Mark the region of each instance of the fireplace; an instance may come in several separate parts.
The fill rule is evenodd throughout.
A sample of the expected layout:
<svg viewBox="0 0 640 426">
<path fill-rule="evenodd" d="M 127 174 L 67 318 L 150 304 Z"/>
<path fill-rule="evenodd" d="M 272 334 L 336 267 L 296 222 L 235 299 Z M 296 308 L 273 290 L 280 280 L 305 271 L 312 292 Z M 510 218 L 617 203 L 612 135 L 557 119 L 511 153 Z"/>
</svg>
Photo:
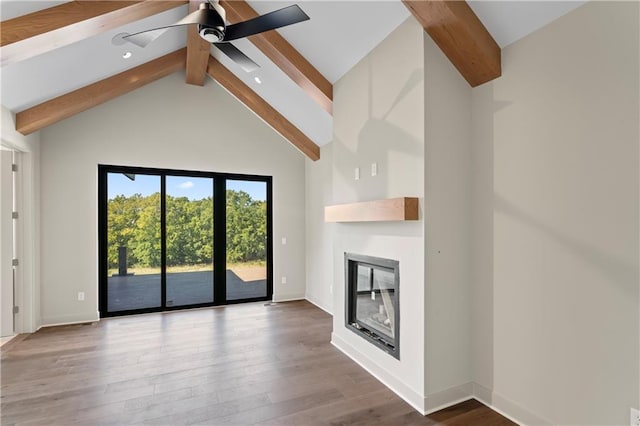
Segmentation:
<svg viewBox="0 0 640 426">
<path fill-rule="evenodd" d="M 400 316 L 399 305 L 399 261 L 350 253 L 345 253 L 346 293 L 346 327 L 374 345 L 400 360 L 399 343 L 399 320 Z"/>
</svg>

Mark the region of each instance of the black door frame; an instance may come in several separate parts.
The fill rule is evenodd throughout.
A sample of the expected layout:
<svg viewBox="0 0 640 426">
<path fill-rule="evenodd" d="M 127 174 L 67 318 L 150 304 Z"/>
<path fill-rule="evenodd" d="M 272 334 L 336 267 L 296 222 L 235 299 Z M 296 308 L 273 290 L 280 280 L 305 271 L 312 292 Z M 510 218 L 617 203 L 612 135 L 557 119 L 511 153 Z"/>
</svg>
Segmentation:
<svg viewBox="0 0 640 426">
<path fill-rule="evenodd" d="M 215 306 L 258 301 L 270 301 L 273 295 L 273 248 L 272 225 L 272 177 L 268 176 L 181 170 L 109 165 L 98 164 L 98 235 L 99 305 L 100 317 L 107 317 Z M 108 238 L 107 199 L 108 195 L 107 180 L 108 173 L 123 173 L 153 175 L 161 178 L 160 198 L 161 207 L 161 307 L 146 308 L 113 312 L 108 312 L 108 262 L 107 258 Z M 213 179 L 214 255 L 214 302 L 166 307 L 166 176 L 201 177 Z M 239 180 L 265 182 L 267 191 L 266 205 L 267 225 L 266 265 L 267 273 L 267 295 L 263 297 L 226 300 L 226 180 Z"/>
</svg>

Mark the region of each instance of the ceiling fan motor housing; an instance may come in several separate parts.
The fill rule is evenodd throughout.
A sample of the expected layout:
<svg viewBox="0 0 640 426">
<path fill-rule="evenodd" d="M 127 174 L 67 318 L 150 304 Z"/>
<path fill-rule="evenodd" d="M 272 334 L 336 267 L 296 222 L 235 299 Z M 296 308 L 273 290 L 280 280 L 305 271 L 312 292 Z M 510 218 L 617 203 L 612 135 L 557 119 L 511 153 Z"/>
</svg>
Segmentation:
<svg viewBox="0 0 640 426">
<path fill-rule="evenodd" d="M 210 43 L 214 43 L 222 41 L 224 37 L 224 28 L 215 27 L 213 28 L 202 25 L 198 25 L 198 31 L 200 36 L 205 40 Z"/>
<path fill-rule="evenodd" d="M 206 18 L 205 23 L 198 24 L 198 32 L 201 37 L 209 43 L 221 42 L 224 38 L 226 26 L 224 15 L 224 9 L 217 4 L 213 5 L 208 2 L 204 2 L 198 7 L 202 10 L 206 10 Z"/>
</svg>

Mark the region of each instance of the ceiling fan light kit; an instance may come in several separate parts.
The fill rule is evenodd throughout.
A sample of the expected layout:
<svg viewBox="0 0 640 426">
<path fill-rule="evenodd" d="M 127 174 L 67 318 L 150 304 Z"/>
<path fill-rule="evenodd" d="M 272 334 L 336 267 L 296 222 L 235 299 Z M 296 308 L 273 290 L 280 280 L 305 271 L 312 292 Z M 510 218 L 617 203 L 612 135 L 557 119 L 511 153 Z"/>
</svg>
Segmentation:
<svg viewBox="0 0 640 426">
<path fill-rule="evenodd" d="M 201 37 L 208 42 L 211 43 L 221 42 L 224 38 L 226 26 L 226 14 L 224 10 L 217 1 L 214 3 L 204 2 L 200 4 L 199 9 L 196 13 L 203 15 L 203 19 L 199 20 L 198 27 L 198 32 Z"/>
<path fill-rule="evenodd" d="M 177 22 L 167 26 L 151 29 L 132 34 L 118 34 L 111 41 L 117 45 L 126 41 L 133 43 L 141 47 L 145 47 L 170 28 L 191 25 L 197 25 L 198 34 L 208 42 L 214 45 L 224 54 L 248 72 L 254 71 L 260 66 L 229 42 L 235 40 L 305 21 L 310 19 L 298 5 L 293 5 L 238 23 L 226 25 L 226 12 L 217 0 L 209 0 L 200 4 L 199 9 Z"/>
</svg>

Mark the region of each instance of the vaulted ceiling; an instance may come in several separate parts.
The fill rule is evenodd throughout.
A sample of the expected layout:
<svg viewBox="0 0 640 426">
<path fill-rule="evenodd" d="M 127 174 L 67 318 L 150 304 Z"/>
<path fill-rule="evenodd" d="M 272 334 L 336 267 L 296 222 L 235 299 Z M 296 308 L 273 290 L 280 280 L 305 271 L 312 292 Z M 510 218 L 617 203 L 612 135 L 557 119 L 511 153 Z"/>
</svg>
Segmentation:
<svg viewBox="0 0 640 426">
<path fill-rule="evenodd" d="M 1 0 L 1 104 L 16 114 L 16 129 L 26 135 L 176 71 L 186 69 L 186 83 L 202 86 L 210 76 L 312 160 L 319 159 L 319 147 L 332 139 L 332 85 L 412 13 L 473 87 L 500 76 L 500 48 L 533 31 L 583 2 L 513 2 L 400 0 L 386 1 L 298 1 L 309 17 L 308 21 L 234 42 L 236 46 L 261 66 L 259 70 L 248 73 L 199 37 L 194 29 L 173 28 L 145 48 L 121 41 L 116 35 L 172 24 L 196 9 L 203 0 L 86 1 L 29 1 Z M 221 0 L 229 22 L 234 23 L 287 6 L 293 2 Z M 125 52 L 132 53 L 129 59 L 122 58 Z"/>
</svg>

